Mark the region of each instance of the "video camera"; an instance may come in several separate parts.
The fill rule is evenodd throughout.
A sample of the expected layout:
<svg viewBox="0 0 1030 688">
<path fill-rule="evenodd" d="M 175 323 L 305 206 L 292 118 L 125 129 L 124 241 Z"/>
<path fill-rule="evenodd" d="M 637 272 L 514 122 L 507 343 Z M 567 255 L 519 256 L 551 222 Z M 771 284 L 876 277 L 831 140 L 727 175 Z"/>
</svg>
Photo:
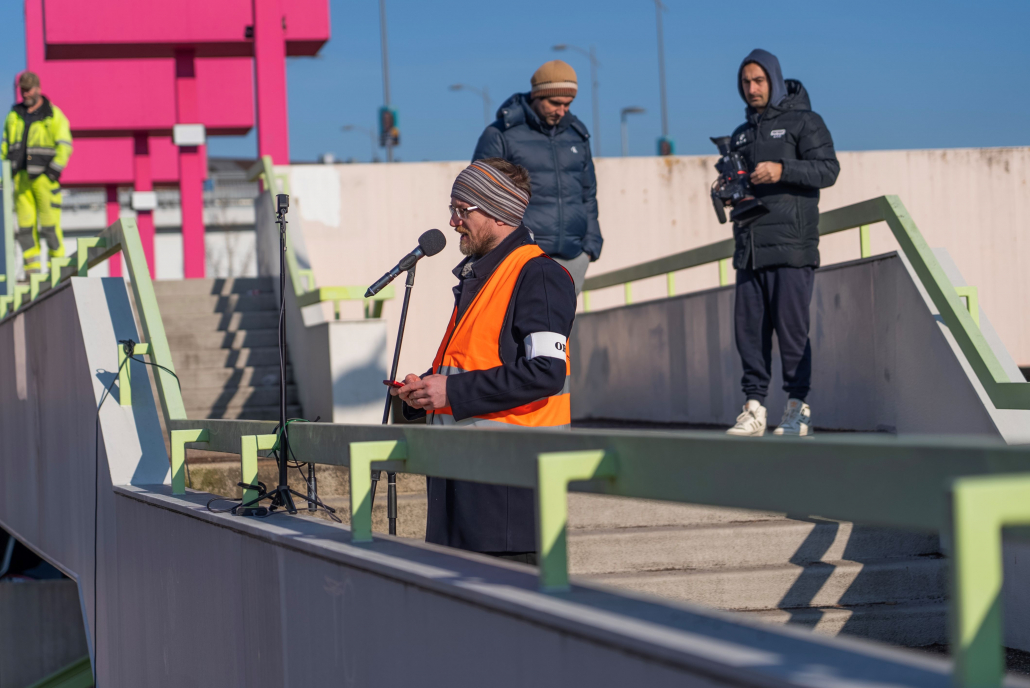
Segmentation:
<svg viewBox="0 0 1030 688">
<path fill-rule="evenodd" d="M 731 136 L 709 138 L 717 147 L 721 156 L 715 166 L 720 175 L 712 185 L 711 196 L 715 211 L 720 223 L 726 223 L 725 206 L 732 205 L 730 220 L 741 226 L 746 226 L 755 220 L 767 214 L 769 210 L 760 200 L 754 197 L 749 175 L 744 158 L 740 152 L 730 150 Z"/>
</svg>

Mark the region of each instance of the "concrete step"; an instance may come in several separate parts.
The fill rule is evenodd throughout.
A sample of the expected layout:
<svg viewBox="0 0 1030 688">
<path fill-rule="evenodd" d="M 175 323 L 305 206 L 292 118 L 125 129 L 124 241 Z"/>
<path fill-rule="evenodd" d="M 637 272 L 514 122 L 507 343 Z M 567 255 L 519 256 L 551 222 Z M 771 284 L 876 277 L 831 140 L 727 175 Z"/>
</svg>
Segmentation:
<svg viewBox="0 0 1030 688">
<path fill-rule="evenodd" d="M 208 331 L 199 329 L 192 331 L 169 331 L 167 337 L 171 349 L 190 350 L 237 349 L 263 347 L 278 347 L 278 331 L 274 329 L 242 330 L 230 332 Z"/>
<path fill-rule="evenodd" d="M 242 294 L 249 294 L 253 292 L 272 293 L 273 289 L 272 277 L 259 277 L 257 278 L 219 278 L 176 280 L 155 280 L 153 284 L 155 293 L 159 299 L 166 296 L 173 296 L 186 295 L 192 296 Z"/>
<path fill-rule="evenodd" d="M 199 368 L 187 368 L 183 370 L 176 367 L 176 372 L 183 387 L 184 393 L 203 388 L 222 388 L 235 386 L 244 387 L 271 387 L 278 388 L 280 371 L 278 365 L 237 368 L 225 367 Z M 287 381 L 292 380 L 292 368 L 287 366 Z"/>
<path fill-rule="evenodd" d="M 187 418 L 198 419 L 210 418 L 215 419 L 277 420 L 279 419 L 279 405 L 239 405 L 233 404 L 228 406 L 210 407 L 206 406 L 200 407 L 186 407 Z M 289 405 L 286 412 L 289 418 L 301 417 L 302 411 L 300 405 Z"/>
<path fill-rule="evenodd" d="M 256 347 L 241 349 L 184 350 L 172 347 L 172 358 L 177 372 L 181 370 L 216 368 L 226 367 L 239 369 L 250 367 L 279 367 L 279 352 L 277 347 Z"/>
<path fill-rule="evenodd" d="M 687 569 L 770 566 L 788 562 L 799 565 L 820 561 L 864 561 L 937 554 L 939 550 L 938 538 L 931 535 L 876 528 L 856 527 L 848 522 L 782 519 L 757 522 L 595 530 L 572 530 L 569 534 L 569 569 L 584 574 L 590 574 Z"/>
<path fill-rule="evenodd" d="M 908 647 L 919 647 L 948 643 L 947 604 L 943 602 L 895 605 L 885 604 L 851 607 L 814 607 L 798 609 L 779 609 L 740 613 L 764 622 L 793 625 L 806 628 L 828 635 L 845 634 Z"/>
<path fill-rule="evenodd" d="M 163 314 L 200 314 L 269 311 L 278 311 L 278 304 L 271 293 L 260 293 L 258 294 L 232 294 L 224 296 L 216 295 L 167 295 L 159 300 L 159 308 Z"/>
<path fill-rule="evenodd" d="M 678 504 L 653 500 L 635 499 L 580 493 L 568 493 L 568 526 L 569 530 L 582 529 L 607 529 L 661 526 L 694 525 L 709 523 L 731 523 L 782 519 L 784 514 L 696 505 Z"/>
<path fill-rule="evenodd" d="M 942 601 L 947 592 L 947 567 L 944 559 L 935 556 L 909 559 L 894 559 L 862 563 L 849 561 L 819 562 L 798 566 L 792 564 L 762 567 L 592 575 L 584 577 L 607 585 L 718 608 L 736 610 L 753 610 L 818 606 L 844 606 Z"/>
<path fill-rule="evenodd" d="M 162 311 L 162 317 L 167 333 L 207 332 L 270 329 L 277 329 L 279 318 L 278 310 L 260 311 L 217 313 L 174 313 L 166 314 Z"/>
<path fill-rule="evenodd" d="M 236 406 L 262 406 L 277 405 L 279 401 L 279 388 L 277 384 L 273 386 L 264 386 L 254 387 L 246 386 L 218 388 L 212 387 L 194 388 L 184 387 L 182 397 L 187 408 L 218 408 Z M 287 384 L 287 405 L 295 405 L 300 404 L 296 384 Z"/>
</svg>

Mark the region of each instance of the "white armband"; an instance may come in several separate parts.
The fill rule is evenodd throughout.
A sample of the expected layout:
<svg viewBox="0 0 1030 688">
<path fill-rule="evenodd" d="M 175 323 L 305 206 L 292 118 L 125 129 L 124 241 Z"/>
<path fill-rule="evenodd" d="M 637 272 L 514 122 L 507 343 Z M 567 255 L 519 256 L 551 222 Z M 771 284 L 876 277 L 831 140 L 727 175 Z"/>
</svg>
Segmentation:
<svg viewBox="0 0 1030 688">
<path fill-rule="evenodd" d="M 543 356 L 566 360 L 566 352 L 567 338 L 562 334 L 551 332 L 537 332 L 527 336 L 524 340 L 527 360 Z"/>
</svg>

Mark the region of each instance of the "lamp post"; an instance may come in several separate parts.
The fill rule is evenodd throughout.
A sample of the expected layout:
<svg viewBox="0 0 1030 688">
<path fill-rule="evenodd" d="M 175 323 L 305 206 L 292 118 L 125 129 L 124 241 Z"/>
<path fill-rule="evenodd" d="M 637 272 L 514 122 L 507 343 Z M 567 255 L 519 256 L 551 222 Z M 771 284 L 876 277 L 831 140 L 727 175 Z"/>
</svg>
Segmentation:
<svg viewBox="0 0 1030 688">
<path fill-rule="evenodd" d="M 589 50 L 567 44 L 553 45 L 552 49 L 559 52 L 570 50 L 578 52 L 588 58 L 590 62 L 591 72 L 592 107 L 594 150 L 594 157 L 601 157 L 601 144 L 598 83 L 597 71 L 600 64 L 596 57 L 595 46 L 591 45 Z"/>
<path fill-rule="evenodd" d="M 381 48 L 384 100 L 384 106 L 388 109 L 390 106 L 389 73 L 388 56 L 387 30 L 385 4 L 385 0 L 379 0 Z M 393 162 L 393 140 L 388 134 L 385 138 L 385 145 L 387 153 L 387 162 Z"/>
<path fill-rule="evenodd" d="M 622 108 L 620 113 L 621 127 L 622 149 L 621 153 L 623 157 L 627 157 L 629 153 L 628 132 L 628 126 L 627 117 L 631 114 L 642 114 L 646 112 L 644 108 L 633 106 Z"/>
<path fill-rule="evenodd" d="M 668 124 L 665 67 L 662 12 L 666 9 L 660 0 L 654 0 L 656 10 L 657 32 L 657 41 L 659 64 L 659 79 L 661 112 L 662 134 L 659 144 L 659 154 L 671 154 L 673 149 L 671 140 L 668 135 Z"/>
<path fill-rule="evenodd" d="M 480 95 L 483 100 L 484 114 L 484 125 L 488 127 L 493 120 L 492 115 L 492 106 L 490 97 L 486 85 L 481 89 L 471 86 L 463 84 L 453 84 L 448 89 L 452 91 L 459 91 L 466 90 Z"/>
<path fill-rule="evenodd" d="M 371 162 L 378 163 L 379 161 L 377 154 L 377 140 L 375 131 L 373 129 L 352 124 L 342 125 L 341 130 L 345 132 L 356 131 L 365 133 L 370 137 L 372 156 Z"/>
</svg>

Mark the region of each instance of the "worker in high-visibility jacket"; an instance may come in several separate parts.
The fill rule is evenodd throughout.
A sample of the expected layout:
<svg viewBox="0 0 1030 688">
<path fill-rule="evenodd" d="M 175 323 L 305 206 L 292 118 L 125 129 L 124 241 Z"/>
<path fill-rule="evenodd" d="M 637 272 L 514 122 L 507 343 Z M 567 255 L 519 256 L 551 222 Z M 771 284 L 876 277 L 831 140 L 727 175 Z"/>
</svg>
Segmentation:
<svg viewBox="0 0 1030 688">
<path fill-rule="evenodd" d="M 530 229 L 521 222 L 531 195 L 528 171 L 499 157 L 476 161 L 458 175 L 451 192 L 451 225 L 460 236 L 460 250 L 467 257 L 453 270 L 460 283 L 454 289 L 455 305 L 431 370 L 422 376 L 406 375 L 402 388 L 391 390 L 407 404 L 405 415 L 412 419 L 425 411 L 432 425 L 506 429 L 531 428 L 569 428 L 571 421 L 568 341 L 575 317 L 576 293 L 572 276 L 537 245 Z M 534 494 L 528 489 L 429 477 L 426 541 L 535 564 L 537 551 Z"/>
<path fill-rule="evenodd" d="M 22 250 L 26 272 L 42 272 L 41 237 L 46 239 L 49 255 L 55 257 L 64 255 L 63 233 L 61 227 L 61 202 L 60 177 L 70 158 L 72 151 L 72 140 L 69 121 L 58 107 L 41 93 L 39 76 L 31 72 L 23 72 L 18 80 L 22 101 L 14 106 L 6 118 L 0 150 L 2 157 L 11 161 L 14 183 L 15 203 L 18 223 L 17 240 Z"/>
</svg>

